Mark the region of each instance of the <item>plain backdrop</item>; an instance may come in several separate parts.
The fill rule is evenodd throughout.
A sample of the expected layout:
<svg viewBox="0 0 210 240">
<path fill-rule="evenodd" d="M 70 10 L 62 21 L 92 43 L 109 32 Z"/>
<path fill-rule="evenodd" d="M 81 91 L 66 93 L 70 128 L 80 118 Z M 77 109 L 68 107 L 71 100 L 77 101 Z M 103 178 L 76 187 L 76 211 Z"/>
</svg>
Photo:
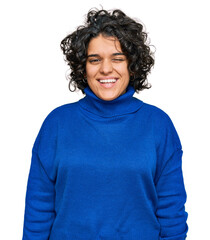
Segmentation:
<svg viewBox="0 0 210 240">
<path fill-rule="evenodd" d="M 188 220 L 189 230 L 187 240 L 210 240 L 209 226 L 210 204 L 210 171 L 209 167 L 210 157 L 210 144 L 209 83 L 210 79 L 209 68 L 210 41 L 209 26 L 210 19 L 208 1 L 178 0 L 174 1 L 162 0 L 115 1 L 111 0 L 91 1 L 50 0 L 22 1 L 8 0 L 0 3 L 0 98 L 0 121 L 0 195 L 0 239 L 11 240 L 22 239 L 22 233 L 25 203 L 25 194 L 31 158 L 31 152 L 34 141 L 44 119 L 53 109 L 61 105 L 79 100 L 83 95 L 79 92 L 72 93 L 68 89 L 68 82 L 65 77 L 68 67 L 64 61 L 59 42 L 68 34 L 84 23 L 86 13 L 93 7 L 102 8 L 109 10 L 119 8 L 131 17 L 143 22 L 152 44 L 156 47 L 155 66 L 148 78 L 153 87 L 149 90 L 145 90 L 134 96 L 163 110 L 170 116 L 176 128 L 181 140 L 183 148 L 183 171 L 187 197 L 186 209 L 189 215 Z"/>
</svg>

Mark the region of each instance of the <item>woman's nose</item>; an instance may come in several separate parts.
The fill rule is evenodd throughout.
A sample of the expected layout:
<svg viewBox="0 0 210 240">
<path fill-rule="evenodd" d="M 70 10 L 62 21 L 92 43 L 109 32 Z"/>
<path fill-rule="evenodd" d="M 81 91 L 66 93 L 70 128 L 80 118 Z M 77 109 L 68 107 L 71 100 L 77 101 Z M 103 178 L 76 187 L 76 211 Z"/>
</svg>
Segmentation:
<svg viewBox="0 0 210 240">
<path fill-rule="evenodd" d="M 108 74 L 113 71 L 113 69 L 112 62 L 109 60 L 106 60 L 102 61 L 100 69 L 100 72 L 107 75 Z"/>
</svg>

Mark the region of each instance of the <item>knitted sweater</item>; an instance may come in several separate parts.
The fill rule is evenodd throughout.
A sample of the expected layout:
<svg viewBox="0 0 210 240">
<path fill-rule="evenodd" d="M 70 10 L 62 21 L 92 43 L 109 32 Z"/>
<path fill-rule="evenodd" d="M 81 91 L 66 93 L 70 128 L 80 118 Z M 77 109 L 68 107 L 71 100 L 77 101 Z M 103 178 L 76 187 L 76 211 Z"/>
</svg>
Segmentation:
<svg viewBox="0 0 210 240">
<path fill-rule="evenodd" d="M 185 240 L 188 228 L 186 221 L 187 215 L 184 205 L 186 200 L 186 194 L 183 180 L 182 167 L 182 147 L 173 123 L 167 114 L 157 107 L 148 104 L 134 97 L 135 90 L 129 84 L 125 93 L 113 100 L 107 101 L 98 98 L 88 86 L 85 90 L 86 96 L 78 101 L 56 108 L 47 116 L 42 125 L 33 147 L 31 163 L 27 186 L 23 234 L 23 240 Z"/>
</svg>

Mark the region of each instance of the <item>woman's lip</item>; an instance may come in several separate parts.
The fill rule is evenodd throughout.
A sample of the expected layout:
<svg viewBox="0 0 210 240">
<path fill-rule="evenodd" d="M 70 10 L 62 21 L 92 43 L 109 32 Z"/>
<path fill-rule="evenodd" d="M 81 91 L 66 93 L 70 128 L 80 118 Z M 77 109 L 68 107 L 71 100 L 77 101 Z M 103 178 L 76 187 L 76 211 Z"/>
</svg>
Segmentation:
<svg viewBox="0 0 210 240">
<path fill-rule="evenodd" d="M 113 87 L 113 85 L 114 87 L 117 82 L 119 80 L 115 78 L 116 80 L 116 82 L 102 83 L 98 80 L 99 84 L 104 88 L 108 89 Z M 112 77 L 112 79 L 113 79 L 113 78 Z M 101 80 L 102 80 L 102 79 L 101 78 Z"/>
<path fill-rule="evenodd" d="M 116 77 L 104 77 L 96 79 L 99 81 L 101 80 L 114 79 L 118 80 L 118 78 Z"/>
</svg>

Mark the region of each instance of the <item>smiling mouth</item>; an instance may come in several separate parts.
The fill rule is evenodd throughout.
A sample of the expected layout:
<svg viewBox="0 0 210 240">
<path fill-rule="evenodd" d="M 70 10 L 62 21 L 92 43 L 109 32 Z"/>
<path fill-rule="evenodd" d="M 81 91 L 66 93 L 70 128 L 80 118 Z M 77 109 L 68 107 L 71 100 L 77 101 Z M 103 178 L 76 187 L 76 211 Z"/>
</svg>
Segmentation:
<svg viewBox="0 0 210 240">
<path fill-rule="evenodd" d="M 103 84 L 104 83 L 114 83 L 119 79 L 115 79 L 113 78 L 111 79 L 104 79 L 98 80 L 99 82 Z"/>
<path fill-rule="evenodd" d="M 118 80 L 118 78 L 111 78 L 107 79 L 99 79 L 98 81 L 102 87 L 103 86 L 105 88 L 111 88 L 115 85 Z"/>
</svg>

